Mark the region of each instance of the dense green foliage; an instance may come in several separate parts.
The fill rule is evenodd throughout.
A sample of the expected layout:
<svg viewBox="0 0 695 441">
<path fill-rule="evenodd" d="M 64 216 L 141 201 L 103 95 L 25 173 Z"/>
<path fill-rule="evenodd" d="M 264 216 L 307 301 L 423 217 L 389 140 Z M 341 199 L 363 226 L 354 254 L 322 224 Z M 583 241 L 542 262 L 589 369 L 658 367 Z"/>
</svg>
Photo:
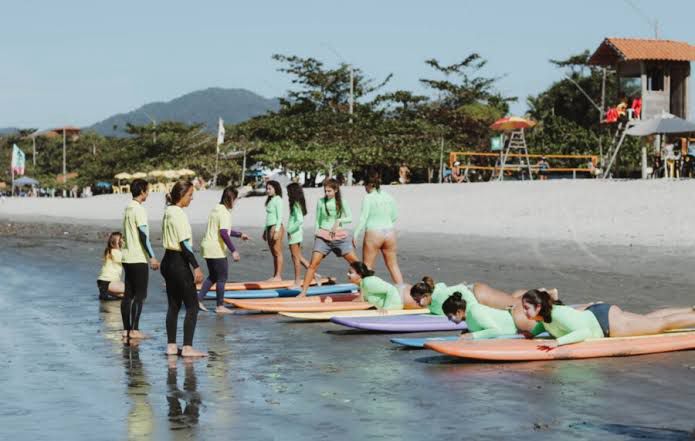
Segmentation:
<svg viewBox="0 0 695 441">
<path fill-rule="evenodd" d="M 226 124 L 226 142 L 221 148 L 222 153 L 244 150 L 248 153 L 248 165 L 260 160 L 267 166 L 282 167 L 292 172 L 338 175 L 353 171 L 359 179 L 363 171 L 372 167 L 381 169 L 386 180 L 394 179 L 399 162 L 408 163 L 416 180 L 428 181 L 436 178 L 441 158 L 447 161 L 449 151 L 465 149 L 489 150 L 490 123 L 509 113 L 508 104 L 517 98 L 503 96 L 494 88 L 498 78 L 484 76 L 485 59 L 473 52 L 458 63 L 447 66 L 432 58 L 425 63 L 434 70 L 432 77 L 419 80 L 432 92 L 427 96 L 404 90 L 386 91 L 391 75 L 381 80 L 371 79 L 361 70 L 343 63 L 331 69 L 317 59 L 275 54 L 280 70 L 291 77 L 293 87 L 279 102 L 279 108 L 237 124 Z M 208 180 L 215 174 L 215 136 L 201 124 L 164 121 L 125 126 L 128 136 L 117 138 L 86 131 L 77 139 L 69 140 L 67 148 L 67 170 L 80 173 L 75 182 L 85 185 L 101 180 L 112 181 L 115 173 L 190 168 Z M 551 65 L 566 72 L 567 76 L 536 96 L 528 97 L 529 115 L 540 123 L 527 134 L 532 152 L 599 154 L 599 145 L 608 146 L 616 128 L 600 124 L 600 113 L 585 94 L 600 106 L 603 71 L 587 64 L 588 51 L 560 61 L 551 60 Z M 62 172 L 62 138 L 37 138 L 37 162 L 32 166 L 30 130 L 0 137 L 0 161 L 9 165 L 11 145 L 16 142 L 27 154 L 27 175 L 40 179 L 43 185 L 56 186 L 55 177 Z M 238 182 L 242 159 L 237 155 L 220 161 L 218 183 Z M 623 173 L 637 167 L 639 155 L 638 141 L 631 140 L 620 155 Z M 617 89 L 614 73 L 609 70 L 606 74 L 606 105 L 614 105 Z M 350 113 L 350 86 L 352 72 L 354 102 Z M 3 167 L 0 179 L 9 180 L 9 167 Z"/>
</svg>

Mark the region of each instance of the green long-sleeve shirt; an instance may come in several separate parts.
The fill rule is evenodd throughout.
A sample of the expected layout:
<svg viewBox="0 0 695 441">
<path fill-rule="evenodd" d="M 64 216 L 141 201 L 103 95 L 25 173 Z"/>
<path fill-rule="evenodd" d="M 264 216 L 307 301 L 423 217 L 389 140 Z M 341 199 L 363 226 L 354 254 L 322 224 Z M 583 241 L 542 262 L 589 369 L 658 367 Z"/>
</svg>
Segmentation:
<svg viewBox="0 0 695 441">
<path fill-rule="evenodd" d="M 379 308 L 389 310 L 403 309 L 403 302 L 398 288 L 388 283 L 376 276 L 369 276 L 362 279 L 360 283 L 360 289 L 363 297 L 366 301 Z"/>
<path fill-rule="evenodd" d="M 325 197 L 317 201 L 316 211 L 315 230 L 317 231 L 321 229 L 331 230 L 338 219 L 340 226 L 351 223 L 352 221 L 352 215 L 349 207 L 343 200 L 342 207 L 342 211 L 338 218 L 335 198 L 326 199 Z"/>
<path fill-rule="evenodd" d="M 356 238 L 365 230 L 376 229 L 392 229 L 397 218 L 397 207 L 395 201 L 391 195 L 380 190 L 375 190 L 366 195 L 363 200 L 361 210 L 359 223 L 354 232 Z"/>
<path fill-rule="evenodd" d="M 444 315 L 442 308 L 443 303 L 455 292 L 461 292 L 463 300 L 465 300 L 467 304 L 474 304 L 478 303 L 477 299 L 472 291 L 464 284 L 458 284 L 450 287 L 443 283 L 437 283 L 434 288 L 430 305 L 428 307 L 431 314 L 440 315 Z"/>
<path fill-rule="evenodd" d="M 276 195 L 272 197 L 265 207 L 266 215 L 265 223 L 265 227 L 275 226 L 277 230 L 282 224 L 283 211 L 282 206 L 282 198 Z"/>
<path fill-rule="evenodd" d="M 303 239 L 303 224 L 304 218 L 301 207 L 297 202 L 291 208 L 290 213 L 287 224 L 287 232 L 289 236 L 288 244 L 302 243 Z"/>
<path fill-rule="evenodd" d="M 493 338 L 502 335 L 509 335 L 517 333 L 517 329 L 512 316 L 509 310 L 502 310 L 493 308 L 477 303 L 467 304 L 466 311 L 466 323 L 471 334 L 474 339 L 484 339 Z"/>
<path fill-rule="evenodd" d="M 552 320 L 551 323 L 539 322 L 532 330 L 530 334 L 537 335 L 544 331 L 548 331 L 557 341 L 558 345 L 563 345 L 580 342 L 590 338 L 599 338 L 604 337 L 602 329 L 594 314 L 590 311 L 580 311 L 567 306 L 557 305 L 553 305 L 551 315 Z"/>
</svg>

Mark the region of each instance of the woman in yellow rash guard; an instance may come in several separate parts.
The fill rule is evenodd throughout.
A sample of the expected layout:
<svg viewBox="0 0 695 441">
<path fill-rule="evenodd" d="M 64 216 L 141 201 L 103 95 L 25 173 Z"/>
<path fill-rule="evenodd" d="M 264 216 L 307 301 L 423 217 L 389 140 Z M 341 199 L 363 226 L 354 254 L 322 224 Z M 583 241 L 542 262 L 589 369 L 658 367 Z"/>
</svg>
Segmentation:
<svg viewBox="0 0 695 441">
<path fill-rule="evenodd" d="M 123 242 L 122 234 L 119 232 L 114 232 L 110 234 L 103 257 L 103 264 L 97 280 L 97 284 L 99 291 L 99 300 L 116 300 L 122 295 L 125 290 L 125 284 L 120 280 L 123 272 L 121 246 Z"/>
<path fill-rule="evenodd" d="M 282 222 L 283 215 L 282 202 L 282 188 L 278 182 L 272 180 L 267 182 L 266 188 L 267 196 L 265 207 L 266 215 L 263 236 L 263 240 L 267 241 L 269 249 L 273 258 L 274 272 L 273 276 L 268 281 L 282 281 L 283 257 L 282 244 L 284 229 Z"/>
<path fill-rule="evenodd" d="M 407 295 L 409 285 L 403 285 L 401 289 L 384 281 L 380 278 L 374 275 L 374 271 L 368 268 L 365 263 L 358 261 L 350 263 L 350 268 L 347 275 L 350 282 L 359 286 L 362 298 L 376 307 L 380 310 L 419 309 L 419 307 Z"/>
<path fill-rule="evenodd" d="M 393 282 L 398 285 L 403 284 L 403 277 L 397 259 L 397 242 L 394 224 L 397 218 L 397 208 L 394 199 L 387 193 L 381 190 L 380 185 L 381 181 L 380 176 L 376 171 L 372 171 L 368 174 L 365 184 L 366 195 L 363 200 L 361 210 L 359 223 L 354 232 L 353 245 L 356 249 L 356 242 L 359 235 L 364 231 L 363 248 L 363 262 L 370 268 L 374 268 L 377 253 L 380 251 Z"/>
<path fill-rule="evenodd" d="M 624 337 L 657 334 L 670 330 L 689 328 L 695 326 L 695 312 L 693 307 L 660 309 L 644 315 L 624 311 L 615 305 L 600 303 L 590 305 L 584 310 L 579 310 L 566 306 L 557 304 L 547 292 L 539 290 L 531 290 L 522 295 L 522 307 L 527 318 L 538 323 L 526 336 L 530 338 L 544 331 L 549 332 L 556 340 L 539 345 L 539 349 L 549 351 L 559 346 L 580 342 L 590 338 L 613 337 Z"/>
<path fill-rule="evenodd" d="M 168 303 L 168 309 L 166 319 L 166 326 L 168 342 L 166 351 L 167 355 L 176 355 L 178 351 L 176 340 L 178 315 L 182 302 L 186 307 L 186 314 L 183 329 L 183 346 L 180 354 L 185 357 L 200 357 L 208 355 L 192 348 L 192 343 L 197 320 L 198 308 L 198 302 L 195 284 L 202 282 L 203 274 L 193 254 L 192 231 L 187 217 L 183 209 L 189 205 L 193 197 L 193 184 L 188 181 L 179 181 L 173 187 L 171 191 L 167 196 L 167 206 L 164 213 L 162 232 L 162 239 L 163 245 L 166 250 L 161 266 L 161 271 L 166 283 L 166 288 Z"/>
</svg>

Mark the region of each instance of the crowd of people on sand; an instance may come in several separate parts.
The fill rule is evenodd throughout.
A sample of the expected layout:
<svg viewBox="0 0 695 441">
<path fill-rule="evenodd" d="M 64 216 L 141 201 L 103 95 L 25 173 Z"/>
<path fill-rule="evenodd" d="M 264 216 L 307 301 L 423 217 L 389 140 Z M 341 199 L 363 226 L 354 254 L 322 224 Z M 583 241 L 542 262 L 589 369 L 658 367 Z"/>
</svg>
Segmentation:
<svg viewBox="0 0 695 441">
<path fill-rule="evenodd" d="M 25 197 L 39 197 L 54 198 L 59 197 L 68 198 L 77 198 L 90 197 L 94 196 L 91 186 L 86 186 L 83 188 L 75 185 L 67 189 L 62 190 L 51 187 L 25 186 L 15 186 L 13 192 L 8 188 L 4 191 L 0 191 L 0 195 L 4 196 Z"/>
<path fill-rule="evenodd" d="M 398 263 L 396 225 L 398 211 L 394 198 L 381 188 L 380 174 L 371 171 L 364 182 L 365 193 L 356 227 L 352 233 L 345 227 L 353 221 L 352 211 L 341 196 L 339 181 L 329 178 L 323 182 L 324 196 L 316 201 L 313 244 L 310 258 L 305 258 L 302 250 L 304 222 L 308 209 L 302 186 L 291 182 L 286 188 L 288 204 L 283 203 L 283 189 L 277 181 L 269 181 L 266 186 L 265 219 L 262 238 L 267 244 L 273 263 L 272 281 L 280 280 L 284 271 L 283 248 L 286 239 L 294 268 L 294 284 L 304 297 L 312 280 L 320 278 L 318 271 L 323 260 L 331 254 L 346 261 L 348 280 L 358 286 L 360 294 L 356 300 L 369 302 L 384 314 L 392 310 L 428 308 L 430 313 L 446 317 L 453 322 L 466 321 L 469 332 L 462 335 L 462 339 L 481 339 L 519 333 L 530 339 L 545 331 L 556 340 L 542 340 L 538 347 L 545 350 L 598 337 L 619 337 L 660 333 L 672 329 L 695 327 L 695 307 L 661 309 L 647 314 L 637 314 L 624 311 L 616 305 L 595 302 L 569 307 L 561 303 L 557 289 L 535 288 L 506 292 L 481 281 L 449 285 L 426 276 L 412 285 L 405 282 Z M 97 281 L 100 300 L 120 299 L 124 341 L 129 343 L 146 337 L 140 330 L 139 321 L 147 291 L 149 270 L 160 270 L 165 282 L 168 304 L 166 316 L 167 354 L 188 357 L 203 357 L 207 354 L 192 347 L 199 309 L 206 310 L 201 301 L 214 284 L 216 289 L 216 313 L 222 315 L 230 312 L 224 305 L 225 283 L 229 274 L 227 254 L 235 261 L 242 259 L 231 238 L 249 240 L 249 235 L 233 229 L 231 215 L 238 196 L 236 188 L 228 187 L 223 190 L 219 204 L 210 208 L 207 227 L 200 244 L 200 251 L 206 263 L 208 274 L 206 278 L 195 255 L 192 231 L 185 210 L 195 195 L 191 181 L 178 181 L 167 196 L 167 205 L 162 222 L 163 257 L 160 263 L 150 240 L 148 217 L 143 204 L 149 195 L 148 182 L 136 178 L 130 186 L 133 199 L 125 207 L 122 232 L 111 233 L 103 254 L 103 265 Z M 179 349 L 176 338 L 178 318 L 182 305 L 187 309 L 183 323 L 183 346 Z M 380 253 L 392 282 L 387 281 L 375 274 L 374 267 Z M 360 235 L 362 239 L 361 261 L 356 252 Z M 284 224 L 285 207 L 290 213 Z"/>
</svg>

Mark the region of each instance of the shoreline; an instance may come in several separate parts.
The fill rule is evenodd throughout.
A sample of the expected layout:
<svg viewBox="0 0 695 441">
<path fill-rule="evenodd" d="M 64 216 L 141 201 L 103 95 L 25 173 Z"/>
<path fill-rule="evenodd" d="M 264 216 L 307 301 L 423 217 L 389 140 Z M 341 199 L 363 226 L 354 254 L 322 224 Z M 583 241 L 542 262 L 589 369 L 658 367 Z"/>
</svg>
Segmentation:
<svg viewBox="0 0 695 441">
<path fill-rule="evenodd" d="M 472 236 L 493 239 L 549 240 L 601 245 L 695 247 L 695 224 L 687 221 L 695 216 L 695 205 L 689 202 L 695 191 L 695 180 L 602 181 L 598 180 L 552 180 L 548 181 L 459 184 L 416 184 L 404 186 L 383 186 L 396 200 L 399 210 L 396 228 L 401 233 L 428 233 Z M 103 195 L 84 199 L 8 198 L 0 203 L 0 235 L 14 235 L 34 225 L 35 230 L 59 231 L 62 225 L 69 235 L 79 235 L 79 230 L 87 227 L 107 230 L 120 229 L 122 211 L 129 199 L 129 195 Z M 235 229 L 254 229 L 263 223 L 265 197 L 241 198 L 232 212 Z M 195 194 L 191 205 L 186 211 L 195 230 L 204 229 L 209 211 L 219 200 L 221 191 L 207 190 Z M 164 194 L 152 193 L 145 204 L 153 234 L 158 233 L 164 208 Z M 352 210 L 353 220 L 347 229 L 354 229 L 358 221 L 364 188 L 342 187 L 343 197 Z M 305 219 L 305 233 L 312 234 L 315 203 L 322 195 L 322 188 L 305 189 L 308 213 Z"/>
</svg>

